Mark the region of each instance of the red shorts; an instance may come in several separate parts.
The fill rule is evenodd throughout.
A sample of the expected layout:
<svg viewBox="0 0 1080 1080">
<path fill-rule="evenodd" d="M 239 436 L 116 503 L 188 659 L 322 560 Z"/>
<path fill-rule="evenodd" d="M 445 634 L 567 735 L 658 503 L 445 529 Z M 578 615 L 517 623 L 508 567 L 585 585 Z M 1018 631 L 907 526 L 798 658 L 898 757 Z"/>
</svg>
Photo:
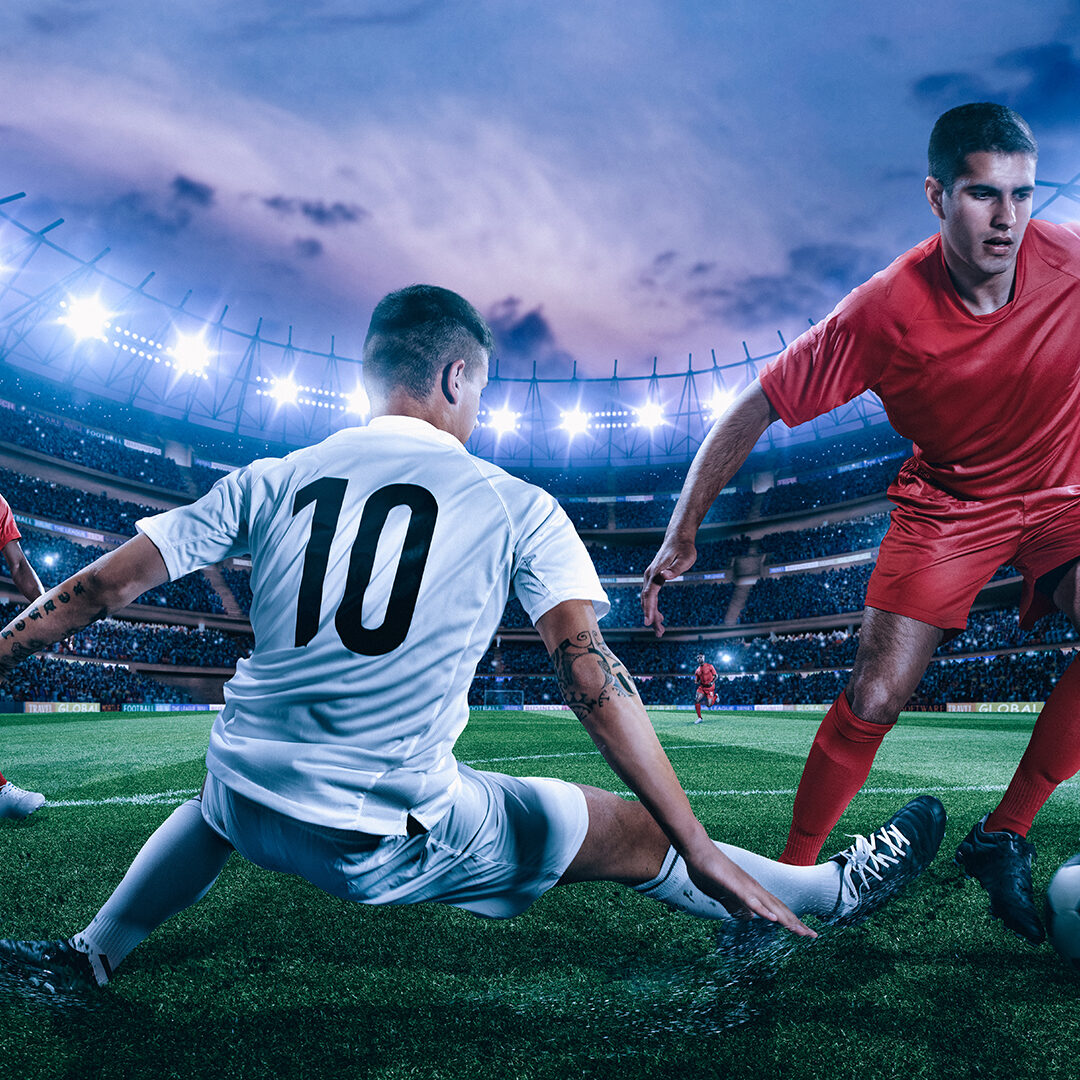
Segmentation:
<svg viewBox="0 0 1080 1080">
<path fill-rule="evenodd" d="M 909 617 L 950 631 L 964 628 L 973 601 L 1001 564 L 1013 564 L 1025 578 L 1020 609 L 1020 626 L 1027 627 L 1056 608 L 1049 596 L 1034 588 L 1039 577 L 1080 558 L 1080 485 L 971 501 L 955 497 L 930 484 L 915 471 L 914 462 L 907 462 L 887 494 L 896 505 L 867 590 L 866 605 Z"/>
<path fill-rule="evenodd" d="M 713 685 L 706 686 L 702 685 L 698 685 L 697 688 L 698 693 L 703 694 L 706 698 L 708 704 L 713 704 L 716 700 L 715 686 Z"/>
</svg>

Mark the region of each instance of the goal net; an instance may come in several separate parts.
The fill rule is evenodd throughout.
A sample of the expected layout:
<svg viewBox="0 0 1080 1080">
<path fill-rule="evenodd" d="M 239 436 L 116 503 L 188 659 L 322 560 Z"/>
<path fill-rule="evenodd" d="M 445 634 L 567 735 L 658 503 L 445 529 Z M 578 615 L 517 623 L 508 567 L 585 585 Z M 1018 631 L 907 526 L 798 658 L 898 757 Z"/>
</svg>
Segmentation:
<svg viewBox="0 0 1080 1080">
<path fill-rule="evenodd" d="M 524 691 L 520 689 L 494 689 L 484 688 L 484 708 L 496 710 L 521 710 L 524 706 Z"/>
</svg>

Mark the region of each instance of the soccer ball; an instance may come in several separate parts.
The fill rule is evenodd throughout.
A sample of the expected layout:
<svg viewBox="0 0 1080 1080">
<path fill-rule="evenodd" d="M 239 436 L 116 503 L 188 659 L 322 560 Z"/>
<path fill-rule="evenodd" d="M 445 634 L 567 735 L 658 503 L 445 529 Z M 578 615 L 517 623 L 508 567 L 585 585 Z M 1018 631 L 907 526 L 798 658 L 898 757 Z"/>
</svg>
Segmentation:
<svg viewBox="0 0 1080 1080">
<path fill-rule="evenodd" d="M 1050 940 L 1059 955 L 1076 970 L 1080 971 L 1080 853 L 1064 862 L 1055 873 L 1047 889 L 1046 916 Z"/>
</svg>

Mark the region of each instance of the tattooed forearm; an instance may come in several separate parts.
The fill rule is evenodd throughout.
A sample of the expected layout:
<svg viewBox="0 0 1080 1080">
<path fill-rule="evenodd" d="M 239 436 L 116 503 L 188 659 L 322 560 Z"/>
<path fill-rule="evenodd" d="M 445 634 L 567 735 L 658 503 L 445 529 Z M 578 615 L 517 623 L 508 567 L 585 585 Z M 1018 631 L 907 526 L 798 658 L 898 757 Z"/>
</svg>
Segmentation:
<svg viewBox="0 0 1080 1080">
<path fill-rule="evenodd" d="M 0 631 L 0 676 L 14 668 L 21 660 L 77 631 L 84 629 L 107 614 L 107 607 L 91 608 L 92 600 L 82 577 L 65 582 L 22 612 Z"/>
<path fill-rule="evenodd" d="M 558 683 L 566 704 L 583 720 L 614 697 L 636 697 L 636 688 L 625 667 L 606 645 L 598 632 L 588 630 L 562 642 L 553 652 L 552 659 Z"/>
</svg>

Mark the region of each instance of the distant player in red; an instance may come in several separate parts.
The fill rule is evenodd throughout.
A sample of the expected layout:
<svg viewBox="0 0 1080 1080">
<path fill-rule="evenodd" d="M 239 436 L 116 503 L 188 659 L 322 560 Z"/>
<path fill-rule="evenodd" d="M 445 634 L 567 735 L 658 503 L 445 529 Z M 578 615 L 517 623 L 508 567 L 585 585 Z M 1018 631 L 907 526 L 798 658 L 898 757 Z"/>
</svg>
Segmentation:
<svg viewBox="0 0 1080 1080">
<path fill-rule="evenodd" d="M 716 673 L 715 667 L 707 662 L 704 654 L 700 654 L 696 657 L 698 665 L 694 673 L 697 685 L 695 696 L 695 709 L 697 716 L 696 724 L 702 722 L 701 705 L 703 700 L 708 707 L 714 706 L 717 702 L 717 696 L 715 691 Z"/>
<path fill-rule="evenodd" d="M 0 495 L 0 551 L 4 558 L 10 577 L 28 601 L 34 600 L 44 592 L 42 583 L 20 547 L 21 535 L 9 505 Z M 41 807 L 46 801 L 42 794 L 21 789 L 0 775 L 0 818 L 22 819 Z"/>
<path fill-rule="evenodd" d="M 1025 577 L 1020 620 L 1025 627 L 1056 607 L 1080 625 L 1080 240 L 1080 226 L 1030 221 L 1038 145 L 1024 119 L 1002 105 L 979 103 L 952 109 L 939 118 L 931 135 L 925 191 L 940 230 L 846 297 L 827 319 L 800 337 L 761 373 L 712 429 L 694 460 L 659 553 L 646 572 L 642 595 L 645 623 L 664 629 L 656 604 L 659 587 L 694 564 L 696 530 L 709 506 L 771 423 L 781 417 L 789 427 L 817 417 L 871 388 L 880 398 L 894 427 L 915 445 L 888 494 L 896 506 L 870 582 L 853 675 L 816 734 L 795 800 L 792 827 L 781 861 L 809 864 L 868 773 L 877 748 L 920 681 L 937 646 L 963 629 L 974 597 L 1002 563 L 1015 565 Z M 974 826 L 957 851 L 956 861 L 990 893 L 991 913 L 1033 944 L 1046 936 L 1034 904 L 1030 873 L 1035 848 L 1025 837 L 1035 815 L 1057 785 L 1080 770 L 1080 664 L 1070 666 L 1047 701 L 1018 768 L 1000 804 Z"/>
</svg>

